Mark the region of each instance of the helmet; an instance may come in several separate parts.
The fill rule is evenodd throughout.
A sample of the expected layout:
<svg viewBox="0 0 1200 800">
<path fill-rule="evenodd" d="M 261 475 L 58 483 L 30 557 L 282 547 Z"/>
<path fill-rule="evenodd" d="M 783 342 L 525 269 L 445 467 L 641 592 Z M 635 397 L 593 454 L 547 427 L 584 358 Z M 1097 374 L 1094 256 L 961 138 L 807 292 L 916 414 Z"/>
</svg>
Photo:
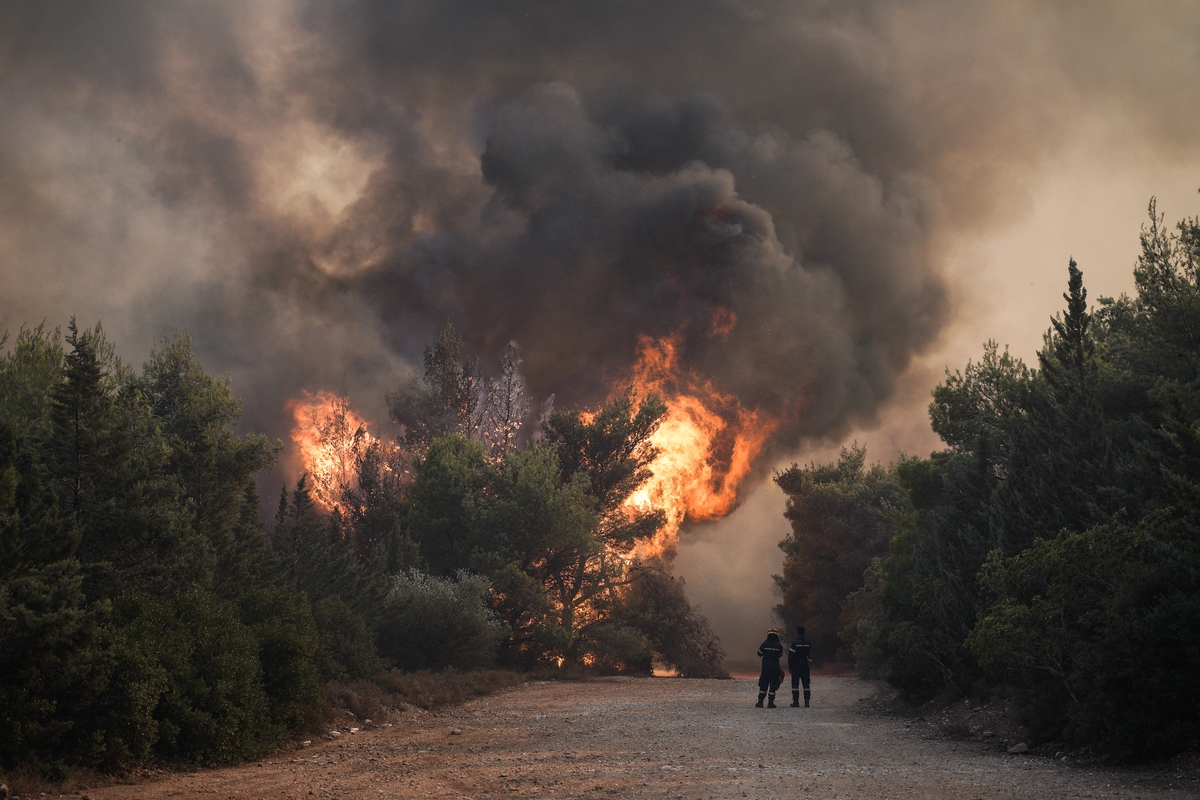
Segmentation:
<svg viewBox="0 0 1200 800">
<path fill-rule="evenodd" d="M 778 632 L 776 628 L 772 627 L 767 632 L 767 636 L 774 635 L 778 636 Z"/>
</svg>

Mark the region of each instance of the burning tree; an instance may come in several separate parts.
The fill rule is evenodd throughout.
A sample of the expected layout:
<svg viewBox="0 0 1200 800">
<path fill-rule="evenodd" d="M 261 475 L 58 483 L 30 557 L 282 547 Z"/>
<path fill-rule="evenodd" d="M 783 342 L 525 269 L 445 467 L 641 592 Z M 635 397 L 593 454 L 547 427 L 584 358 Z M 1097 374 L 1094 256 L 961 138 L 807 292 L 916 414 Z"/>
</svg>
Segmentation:
<svg viewBox="0 0 1200 800">
<path fill-rule="evenodd" d="M 453 326 L 447 323 L 434 343 L 424 348 L 424 374 L 411 380 L 408 385 L 388 395 L 387 401 L 392 420 L 402 428 L 396 444 L 412 457 L 419 457 L 437 437 L 456 434 L 483 442 L 490 458 L 500 459 L 519 445 L 519 436 L 529 416 L 530 404 L 520 372 L 520 360 L 516 343 L 510 341 L 498 362 L 498 377 L 493 379 L 482 374 L 477 360 L 466 361 L 463 357 L 463 342 Z"/>
<path fill-rule="evenodd" d="M 465 571 L 488 578 L 492 606 L 509 632 L 499 656 L 510 663 L 533 663 L 565 658 L 637 669 L 648 664 L 649 653 L 663 651 L 663 631 L 671 627 L 620 612 L 641 574 L 632 567 L 673 547 L 678 526 L 686 519 L 702 519 L 731 509 L 744 468 L 736 460 L 756 450 L 761 440 L 746 445 L 747 424 L 756 418 L 729 404 L 707 413 L 705 404 L 722 398 L 706 387 L 670 376 L 677 371 L 666 345 L 645 344 L 638 388 L 629 387 L 596 411 L 559 410 L 543 424 L 539 442 L 522 442 L 530 410 L 515 342 L 504 349 L 496 379 L 483 376 L 476 361 L 464 361 L 460 336 L 448 324 L 425 350 L 423 374 L 387 397 L 392 419 L 401 426 L 400 436 L 390 445 L 370 435 L 344 399 L 317 395 L 322 407 L 305 406 L 307 433 L 294 438 L 301 444 L 319 503 L 345 520 L 364 564 L 384 542 L 392 571 L 418 564 L 432 576 L 449 579 Z M 662 572 L 671 602 L 663 602 L 664 614 L 685 627 L 699 617 L 687 605 L 680 586 Z M 672 407 L 654 390 L 687 388 Z M 671 662 L 690 674 L 698 672 L 680 656 Z M 705 622 L 697 641 L 714 639 Z M 719 645 L 704 651 L 719 662 Z M 666 459 L 659 438 L 671 449 Z"/>
<path fill-rule="evenodd" d="M 289 405 L 296 422 L 291 435 L 299 447 L 313 498 L 319 504 L 328 511 L 342 506 L 346 494 L 354 489 L 363 458 L 376 440 L 367 430 L 367 422 L 350 409 L 349 399 L 326 392 L 311 393 L 305 392 L 303 400 L 293 400 Z"/>
</svg>

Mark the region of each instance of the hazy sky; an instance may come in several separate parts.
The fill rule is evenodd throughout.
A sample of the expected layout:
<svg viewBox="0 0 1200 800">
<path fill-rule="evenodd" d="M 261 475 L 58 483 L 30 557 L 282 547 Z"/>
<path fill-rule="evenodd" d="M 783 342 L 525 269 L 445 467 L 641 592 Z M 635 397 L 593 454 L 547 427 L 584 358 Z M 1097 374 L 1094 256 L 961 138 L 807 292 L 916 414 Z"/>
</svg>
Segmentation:
<svg viewBox="0 0 1200 800">
<path fill-rule="evenodd" d="M 206 368 L 231 375 L 251 428 L 286 437 L 285 401 L 303 389 L 345 392 L 365 415 L 384 421 L 383 393 L 404 381 L 432 333 L 450 319 L 485 362 L 515 337 L 535 393 L 565 402 L 595 403 L 630 364 L 638 335 L 681 334 L 685 367 L 782 420 L 762 467 L 831 456 L 845 440 L 864 441 L 872 459 L 934 449 L 923 408 L 947 364 L 959 368 L 991 337 L 1031 361 L 1050 314 L 1060 308 L 1068 257 L 1077 258 L 1092 297 L 1129 291 L 1138 233 L 1151 194 L 1171 221 L 1200 210 L 1200 13 L 1194 3 L 956 2 L 382 2 L 96 2 L 9 2 L 0 6 L 0 327 L 101 320 L 126 360 L 141 363 L 155 339 L 175 328 L 189 329 Z M 677 563 L 734 653 L 750 645 L 770 619 L 769 574 L 779 568 L 782 496 L 768 485 L 731 517 L 694 536 Z M 713 321 L 732 311 L 739 322 L 728 336 L 713 335 Z"/>
</svg>

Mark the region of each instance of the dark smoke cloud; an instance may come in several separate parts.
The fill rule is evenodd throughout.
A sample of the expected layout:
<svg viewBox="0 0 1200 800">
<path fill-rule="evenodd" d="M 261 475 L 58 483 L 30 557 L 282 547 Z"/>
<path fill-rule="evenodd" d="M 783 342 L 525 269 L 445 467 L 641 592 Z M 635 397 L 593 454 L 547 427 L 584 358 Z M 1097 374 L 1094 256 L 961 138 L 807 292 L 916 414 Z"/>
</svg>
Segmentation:
<svg viewBox="0 0 1200 800">
<path fill-rule="evenodd" d="M 485 361 L 513 337 L 522 344 L 532 387 L 570 402 L 596 402 L 629 367 L 639 335 L 682 335 L 685 364 L 751 406 L 785 417 L 774 446 L 780 451 L 872 421 L 915 355 L 930 347 L 953 318 L 954 294 L 941 273 L 945 241 L 963 230 L 985 227 L 1011 212 L 1024 180 L 1063 144 L 1077 115 L 1118 115 L 1154 148 L 1194 152 L 1198 20 L 1189 4 L 1131 8 L 1123 4 L 839 2 L 209 2 L 11 2 L 0 5 L 0 325 L 102 319 L 123 351 L 139 359 L 162 332 L 187 327 L 211 370 L 229 370 L 246 403 L 247 425 L 285 436 L 284 401 L 303 388 L 347 391 L 365 412 L 383 419 L 383 391 L 402 382 L 438 326 L 451 319 Z M 739 322 L 727 338 L 711 335 L 712 315 L 732 311 Z"/>
<path fill-rule="evenodd" d="M 487 140 L 481 159 L 482 179 L 493 191 L 476 224 L 446 242 L 412 241 L 371 270 L 363 282 L 384 320 L 445 308 L 486 352 L 514 338 L 527 347 L 527 373 L 533 388 L 582 402 L 602 395 L 630 362 L 639 335 L 683 337 L 683 361 L 749 406 L 786 419 L 780 440 L 793 447 L 800 432 L 822 432 L 837 420 L 868 415 L 888 396 L 894 376 L 935 336 L 948 315 L 945 291 L 935 272 L 925 229 L 937 206 L 919 181 L 888 186 L 864 169 L 843 140 L 822 130 L 797 138 L 776 127 L 750 129 L 732 124 L 725 109 L 709 96 L 668 103 L 625 103 L 608 119 L 592 113 L 576 90 L 565 83 L 540 84 L 487 111 Z M 738 322 L 727 337 L 713 336 L 713 320 L 731 310 Z"/>
</svg>

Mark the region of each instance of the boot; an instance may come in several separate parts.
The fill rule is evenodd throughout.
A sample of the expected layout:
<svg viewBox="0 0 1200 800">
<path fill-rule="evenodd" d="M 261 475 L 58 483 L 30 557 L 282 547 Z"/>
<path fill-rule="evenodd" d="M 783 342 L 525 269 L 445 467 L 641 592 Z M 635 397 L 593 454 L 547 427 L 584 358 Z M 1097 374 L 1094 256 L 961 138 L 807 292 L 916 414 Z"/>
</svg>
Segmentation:
<svg viewBox="0 0 1200 800">
<path fill-rule="evenodd" d="M 776 708 L 775 702 L 775 697 L 774 693 L 769 693 L 767 708 Z"/>
<path fill-rule="evenodd" d="M 758 699 L 755 705 L 756 708 L 762 708 L 765 696 L 766 696 L 766 692 L 759 692 Z"/>
<path fill-rule="evenodd" d="M 811 691 L 804 691 L 804 707 L 810 707 L 810 703 Z"/>
<path fill-rule="evenodd" d="M 793 690 L 792 693 L 793 699 L 790 707 L 800 707 L 799 696 L 800 698 L 800 690 Z"/>
</svg>

